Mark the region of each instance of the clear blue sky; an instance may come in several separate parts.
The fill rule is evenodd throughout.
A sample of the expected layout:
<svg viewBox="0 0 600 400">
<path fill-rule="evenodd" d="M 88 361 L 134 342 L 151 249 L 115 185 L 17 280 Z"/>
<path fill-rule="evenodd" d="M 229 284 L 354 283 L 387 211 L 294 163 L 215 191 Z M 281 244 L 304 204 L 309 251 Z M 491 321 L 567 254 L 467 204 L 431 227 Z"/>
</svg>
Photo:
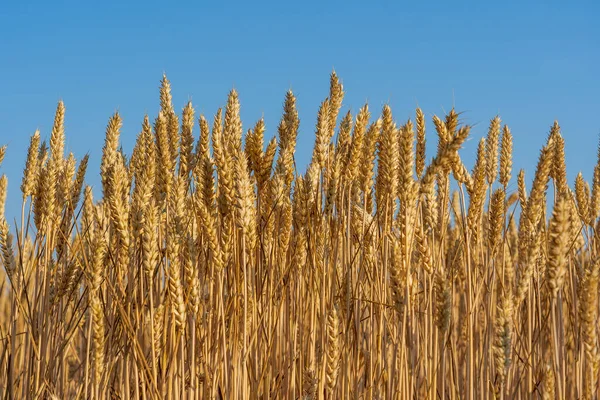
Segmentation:
<svg viewBox="0 0 600 400">
<path fill-rule="evenodd" d="M 0 143 L 10 145 L 0 172 L 9 175 L 8 217 L 12 219 L 20 212 L 20 181 L 30 135 L 39 127 L 44 138 L 48 138 L 57 101 L 65 100 L 67 148 L 80 158 L 88 151 L 91 156 L 87 182 L 98 186 L 99 161 L 106 123 L 116 109 L 123 117 L 122 143 L 129 154 L 145 113 L 155 118 L 158 108 L 158 84 L 164 71 L 172 82 L 175 106 L 180 110 L 190 98 L 198 111 L 210 116 L 225 103 L 228 91 L 234 86 L 240 93 L 244 127 L 248 128 L 264 114 L 269 136 L 275 134 L 286 90 L 291 87 L 297 96 L 301 121 L 297 158 L 302 170 L 311 156 L 317 107 L 328 92 L 328 75 L 334 67 L 342 79 L 347 93 L 343 108 L 356 110 L 367 100 L 375 114 L 388 102 L 399 122 L 413 116 L 416 105 L 422 106 L 428 117 L 448 111 L 454 104 L 466 123 L 475 124 L 471 139 L 461 153 L 470 168 L 478 139 L 486 133 L 489 119 L 499 112 L 515 136 L 514 168 L 525 168 L 530 183 L 538 154 L 554 118 L 560 122 L 565 139 L 570 183 L 580 169 L 591 179 L 600 129 L 600 31 L 598 2 L 492 2 L 459 2 L 325 1 L 220 3 L 135 1 L 71 2 L 40 2 L 4 0 L 0 9 Z M 435 149 L 435 136 L 432 127 L 428 135 L 430 150 Z"/>
</svg>

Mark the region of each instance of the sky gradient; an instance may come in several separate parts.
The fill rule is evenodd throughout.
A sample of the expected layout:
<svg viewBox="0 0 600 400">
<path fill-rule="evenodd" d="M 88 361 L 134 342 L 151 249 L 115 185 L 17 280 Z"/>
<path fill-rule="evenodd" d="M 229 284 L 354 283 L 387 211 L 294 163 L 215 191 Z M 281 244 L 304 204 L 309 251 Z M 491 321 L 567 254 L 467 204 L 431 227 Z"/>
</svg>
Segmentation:
<svg viewBox="0 0 600 400">
<path fill-rule="evenodd" d="M 334 68 L 344 83 L 346 94 L 342 111 L 355 111 L 367 101 L 375 118 L 385 103 L 390 104 L 399 124 L 413 117 L 416 106 L 423 108 L 428 122 L 428 155 L 432 156 L 437 142 L 430 117 L 443 114 L 455 106 L 464 123 L 473 124 L 471 139 L 460 152 L 468 167 L 472 166 L 478 140 L 486 134 L 489 121 L 498 113 L 514 134 L 514 170 L 511 188 L 516 189 L 517 170 L 524 167 L 530 184 L 540 149 L 554 120 L 558 120 L 565 138 L 569 184 L 580 170 L 589 181 L 595 164 L 600 126 L 600 26 L 596 21 L 600 13 L 599 2 L 500 2 L 496 4 L 445 2 L 356 2 L 350 1 L 254 2 L 202 5 L 189 2 L 100 2 L 38 2 L 5 0 L 0 8 L 0 74 L 3 83 L 0 98 L 0 145 L 8 144 L 8 152 L 0 171 L 9 177 L 7 216 L 10 223 L 20 212 L 20 182 L 30 136 L 39 127 L 43 138 L 48 139 L 58 99 L 66 104 L 66 151 L 72 151 L 78 159 L 90 153 L 87 181 L 99 193 L 99 164 L 107 120 L 117 109 L 123 118 L 122 141 L 125 152 L 130 154 L 145 113 L 153 120 L 159 109 L 158 88 L 163 71 L 171 81 L 175 107 L 179 110 L 191 99 L 197 112 L 211 119 L 217 108 L 225 105 L 228 91 L 236 87 L 241 99 L 241 116 L 246 130 L 264 115 L 268 138 L 275 135 L 285 93 L 290 87 L 296 95 L 301 122 L 296 157 L 302 173 L 311 156 L 318 105 L 328 94 L 329 75 Z"/>
</svg>

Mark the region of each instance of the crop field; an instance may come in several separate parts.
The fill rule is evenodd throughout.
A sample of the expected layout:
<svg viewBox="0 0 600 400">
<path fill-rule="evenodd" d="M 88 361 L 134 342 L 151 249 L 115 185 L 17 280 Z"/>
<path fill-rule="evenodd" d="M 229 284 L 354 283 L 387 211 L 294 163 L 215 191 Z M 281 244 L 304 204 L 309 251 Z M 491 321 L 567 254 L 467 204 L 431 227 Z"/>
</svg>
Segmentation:
<svg viewBox="0 0 600 400">
<path fill-rule="evenodd" d="M 173 105 L 169 80 L 162 78 L 158 116 L 144 118 L 133 150 L 120 147 L 122 119 L 117 112 L 108 120 L 99 171 L 87 172 L 88 157 L 65 152 L 65 104 L 59 102 L 48 142 L 36 131 L 24 156 L 21 192 L 7 192 L 6 174 L 0 180 L 0 399 L 19 399 L 592 399 L 597 398 L 600 360 L 598 337 L 600 162 L 588 184 L 580 173 L 574 182 L 566 181 L 565 142 L 557 122 L 551 123 L 534 171 L 513 170 L 511 130 L 496 116 L 490 120 L 487 136 L 480 138 L 474 166 L 463 164 L 461 149 L 471 132 L 453 108 L 447 115 L 426 117 L 420 108 L 408 122 L 396 121 L 389 105 L 375 111 L 366 104 L 353 115 L 343 105 L 344 87 L 332 72 L 328 97 L 321 103 L 316 120 L 312 158 L 306 169 L 298 170 L 295 160 L 299 123 L 295 94 L 288 90 L 276 131 L 267 135 L 263 119 L 243 128 L 237 91 L 230 91 L 226 105 L 212 116 L 197 115 L 190 102 L 179 112 Z M 7 198 L 17 201 L 22 200 L 22 213 L 17 220 L 3 216 Z M 100 174 L 101 189 L 86 185 L 86 174 Z M 437 135 L 437 143 L 426 143 L 426 130 Z M 10 148 L 1 147 L 0 162 Z"/>
</svg>

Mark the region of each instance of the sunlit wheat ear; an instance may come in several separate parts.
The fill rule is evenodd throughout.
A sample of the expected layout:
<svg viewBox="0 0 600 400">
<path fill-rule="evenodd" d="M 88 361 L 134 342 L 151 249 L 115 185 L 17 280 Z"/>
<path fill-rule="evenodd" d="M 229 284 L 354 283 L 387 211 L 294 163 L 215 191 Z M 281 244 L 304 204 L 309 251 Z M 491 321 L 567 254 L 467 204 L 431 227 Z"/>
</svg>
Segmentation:
<svg viewBox="0 0 600 400">
<path fill-rule="evenodd" d="M 240 107 L 239 96 L 236 90 L 232 89 L 229 94 L 225 111 L 223 137 L 223 141 L 228 151 L 232 151 L 241 146 L 243 132 L 242 123 L 240 119 Z"/>
<path fill-rule="evenodd" d="M 416 111 L 417 143 L 416 148 L 416 173 L 418 178 L 420 178 L 425 168 L 426 150 L 425 125 L 425 119 L 423 111 L 419 107 Z"/>
<path fill-rule="evenodd" d="M 376 179 L 376 186 L 377 208 L 382 213 L 388 213 L 388 218 L 390 217 L 392 209 L 392 202 L 397 194 L 398 180 L 398 138 L 397 129 L 393 119 L 391 108 L 387 105 L 384 105 L 382 113 L 382 119 L 381 132 L 377 146 L 378 159 L 377 160 L 377 167 L 378 171 Z"/>
<path fill-rule="evenodd" d="M 454 107 L 446 114 L 444 124 L 445 125 L 447 133 L 448 133 L 449 137 L 451 137 L 455 136 L 458 126 L 459 122 L 459 115 L 456 111 Z"/>
<path fill-rule="evenodd" d="M 350 141 L 351 137 L 351 133 L 353 125 L 353 120 L 351 111 L 347 111 L 347 112 L 340 122 L 337 137 L 337 142 L 335 145 L 334 151 L 333 153 L 335 158 L 340 160 L 343 165 L 347 165 Z"/>
<path fill-rule="evenodd" d="M 198 140 L 196 146 L 195 156 L 196 162 L 195 166 L 197 166 L 200 159 L 205 156 L 210 156 L 210 127 L 208 122 L 204 115 L 200 115 L 198 122 L 200 130 Z"/>
<path fill-rule="evenodd" d="M 406 201 L 413 189 L 414 179 L 414 171 L 413 171 L 415 162 L 414 141 L 414 130 L 412 122 L 409 120 L 406 124 L 399 129 L 398 148 L 399 148 L 398 167 L 398 196 L 401 200 Z"/>
<path fill-rule="evenodd" d="M 316 138 L 313 153 L 313 159 L 318 165 L 320 169 L 325 168 L 325 163 L 327 156 L 329 144 L 329 113 L 330 101 L 327 99 L 321 103 L 318 116 L 315 136 Z"/>
<path fill-rule="evenodd" d="M 422 207 L 421 207 L 423 214 L 426 233 L 432 232 L 437 228 L 438 224 L 438 216 L 437 197 L 435 191 L 435 181 L 431 181 L 425 185 L 421 185 L 422 201 Z"/>
<path fill-rule="evenodd" d="M 156 175 L 156 200 L 159 202 L 164 202 L 171 188 L 173 179 L 173 173 L 172 173 L 174 166 L 171 159 L 170 140 L 167 128 L 167 120 L 165 116 L 161 111 L 155 121 L 154 126 L 154 132 L 156 147 L 156 164 L 157 168 Z"/>
<path fill-rule="evenodd" d="M 438 155 L 450 140 L 451 136 L 447 129 L 447 125 L 435 114 L 432 119 L 438 138 Z"/>
<path fill-rule="evenodd" d="M 35 186 L 35 182 L 39 167 L 37 154 L 40 143 L 40 135 L 39 131 L 36 131 L 30 140 L 30 144 L 28 149 L 27 158 L 23 175 L 21 187 L 21 191 L 24 199 L 33 194 Z"/>
<path fill-rule="evenodd" d="M 241 226 L 243 235 L 247 241 L 248 251 L 253 248 L 256 237 L 256 222 L 255 195 L 248 170 L 248 163 L 245 152 L 241 151 L 241 143 L 235 153 L 235 164 L 234 168 L 235 188 L 235 202 L 237 214 L 237 225 Z"/>
<path fill-rule="evenodd" d="M 2 263 L 5 271 L 12 282 L 17 267 L 15 257 L 13 245 L 13 238 L 8 224 L 4 217 L 0 215 L 0 248 L 2 259 Z M 11 283 L 15 284 L 16 282 Z"/>
<path fill-rule="evenodd" d="M 175 325 L 178 331 L 182 332 L 185 326 L 186 314 L 181 277 L 180 273 L 179 252 L 179 247 L 177 235 L 171 234 L 171 239 L 168 243 L 168 250 L 171 260 L 167 273 L 168 279 L 168 284 L 169 304 L 175 320 Z"/>
<path fill-rule="evenodd" d="M 512 351 L 512 334 L 513 302 L 512 295 L 507 293 L 501 298 L 497 308 L 496 321 L 496 336 L 494 346 L 494 358 L 496 370 L 502 382 L 506 379 L 508 369 L 511 363 Z"/>
<path fill-rule="evenodd" d="M 161 81 L 160 92 L 161 114 L 163 115 L 164 119 L 166 135 L 168 139 L 166 148 L 164 150 L 164 157 L 168 159 L 167 167 L 171 174 L 174 174 L 177 159 L 179 152 L 181 138 L 179 128 L 179 121 L 172 102 L 171 85 L 165 74 Z"/>
<path fill-rule="evenodd" d="M 509 128 L 505 125 L 503 129 L 501 144 L 500 155 L 500 163 L 499 180 L 500 184 L 506 188 L 511 178 L 512 168 L 512 154 L 513 140 L 511 132 Z"/>
<path fill-rule="evenodd" d="M 163 74 L 160 85 L 160 107 L 162 112 L 167 113 L 173 110 L 171 90 L 171 86 L 166 74 Z"/>
<path fill-rule="evenodd" d="M 6 175 L 2 175 L 1 177 L 0 175 L 0 218 L 4 218 L 5 212 L 5 208 L 7 195 L 8 179 Z"/>
<path fill-rule="evenodd" d="M 115 161 L 117 156 L 117 151 L 119 143 L 120 130 L 122 125 L 122 120 L 119 114 L 115 113 L 109 120 L 106 130 L 105 143 L 103 148 L 100 171 L 102 179 L 103 189 L 107 185 L 108 173 L 109 169 Z"/>
<path fill-rule="evenodd" d="M 142 130 L 138 136 L 134 153 L 136 162 L 140 167 L 129 167 L 136 169 L 132 172 L 135 185 L 133 189 L 132 208 L 135 219 L 133 222 L 136 226 L 137 230 L 141 229 L 140 224 L 144 223 L 143 209 L 147 206 L 154 192 L 156 177 L 156 150 L 148 118 L 146 116 L 142 125 Z"/>
<path fill-rule="evenodd" d="M 75 179 L 71 187 L 70 200 L 70 204 L 73 210 L 76 209 L 80 199 L 82 190 L 84 183 L 85 177 L 87 170 L 89 160 L 89 156 L 87 153 L 80 161 L 75 175 Z"/>
<path fill-rule="evenodd" d="M 567 252 L 570 244 L 569 239 L 570 228 L 569 223 L 567 205 L 567 200 L 565 196 L 560 196 L 557 200 L 551 217 L 549 229 L 548 258 L 548 264 L 547 268 L 549 288 L 552 296 L 556 297 L 558 293 L 561 289 L 567 272 Z"/>
<path fill-rule="evenodd" d="M 6 201 L 8 182 L 6 175 L 2 175 L 0 178 L 0 252 L 2 252 L 2 264 L 10 280 L 12 280 L 16 267 L 12 244 L 12 236 L 4 214 L 5 212 Z"/>
<path fill-rule="evenodd" d="M 576 195 L 568 186 L 566 195 L 567 199 L 568 217 L 571 230 L 569 234 L 571 250 L 576 253 L 582 250 L 586 244 L 585 237 L 585 222 L 579 217 L 577 208 Z"/>
<path fill-rule="evenodd" d="M 215 266 L 216 271 L 221 271 L 223 264 L 223 255 L 221 252 L 219 240 L 217 233 L 216 221 L 213 214 L 211 214 L 204 203 L 200 202 L 196 204 L 198 216 L 208 248 L 208 261 Z"/>
<path fill-rule="evenodd" d="M 445 333 L 450 322 L 452 303 L 451 289 L 447 274 L 441 266 L 434 272 L 435 304 L 435 319 L 436 325 L 440 332 Z"/>
<path fill-rule="evenodd" d="M 348 182 L 354 182 L 357 176 L 360 162 L 361 154 L 368 122 L 370 115 L 368 105 L 364 105 L 358 112 L 350 141 L 347 159 L 347 165 L 343 172 L 344 180 Z"/>
<path fill-rule="evenodd" d="M 327 342 L 326 365 L 326 384 L 328 392 L 332 395 L 338 375 L 341 350 L 340 335 L 340 326 L 339 313 L 336 305 L 334 305 L 329 312 L 327 319 Z"/>
<path fill-rule="evenodd" d="M 462 223 L 463 215 L 459 192 L 455 190 L 455 191 L 452 192 L 451 201 L 450 199 L 451 203 L 452 212 L 455 224 L 459 225 Z"/>
<path fill-rule="evenodd" d="M 298 116 L 298 112 L 296 108 L 296 99 L 291 90 L 286 93 L 283 115 L 278 126 L 278 132 L 279 138 L 278 142 L 279 150 L 275 168 L 275 173 L 283 177 L 286 186 L 291 188 L 291 185 L 294 178 L 294 157 L 296 146 L 298 131 L 300 122 Z"/>
<path fill-rule="evenodd" d="M 130 242 L 128 217 L 129 219 L 129 202 L 128 197 L 122 194 L 127 191 L 128 182 L 127 173 L 122 157 L 119 153 L 115 159 L 114 163 L 108 168 L 105 189 L 106 204 L 110 214 L 110 223 L 114 230 L 117 247 L 115 250 L 117 257 L 118 276 L 124 274 L 126 269 Z"/>
<path fill-rule="evenodd" d="M 579 172 L 576 178 L 575 183 L 575 192 L 577 204 L 577 209 L 579 217 L 581 220 L 588 224 L 590 223 L 589 219 L 590 199 L 590 188 L 588 183 L 584 179 L 581 172 Z"/>
<path fill-rule="evenodd" d="M 596 165 L 594 169 L 591 198 L 590 205 L 589 215 L 588 219 L 591 221 L 596 221 L 596 220 L 600 214 L 600 165 Z"/>
<path fill-rule="evenodd" d="M 101 232 L 95 232 L 90 255 L 90 280 L 88 285 L 90 292 L 90 306 L 92 323 L 93 358 L 94 383 L 97 391 L 101 384 L 101 380 L 105 366 L 105 330 L 104 313 L 101 299 L 100 290 L 104 276 L 104 272 L 102 266 L 106 248 L 106 244 Z"/>
<path fill-rule="evenodd" d="M 57 193 L 56 195 L 57 199 L 57 204 L 63 205 L 67 201 L 67 197 L 70 196 L 72 181 L 75 174 L 76 165 L 76 161 L 73 153 L 70 153 L 66 160 L 64 160 L 63 167 L 59 172 L 58 176 Z"/>
<path fill-rule="evenodd" d="M 94 222 L 94 210 L 93 195 L 92 188 L 86 185 L 84 189 L 84 193 L 83 204 L 81 211 L 81 232 L 86 235 L 88 231 L 93 228 L 92 225 Z"/>
<path fill-rule="evenodd" d="M 165 304 L 161 302 L 157 307 L 155 311 L 153 329 L 153 336 L 151 339 L 154 343 L 155 358 L 159 358 L 162 354 L 164 349 L 165 336 L 164 327 L 164 320 L 166 316 Z"/>
<path fill-rule="evenodd" d="M 215 161 L 217 176 L 217 201 L 219 212 L 224 216 L 229 216 L 232 210 L 233 202 L 233 161 L 228 152 L 229 145 L 225 139 L 223 132 L 222 117 L 221 109 L 218 111 L 213 120 L 212 136 L 213 154 Z"/>
<path fill-rule="evenodd" d="M 64 128 L 65 108 L 64 104 L 61 100 L 58 104 L 52 129 L 50 143 L 51 158 L 52 162 L 56 164 L 57 168 L 61 169 L 64 156 L 64 149 L 65 135 Z"/>
<path fill-rule="evenodd" d="M 39 173 L 36 178 L 33 202 L 33 220 L 37 229 L 43 229 L 43 224 L 47 221 L 48 209 L 50 204 L 49 199 L 49 181 L 50 175 L 48 174 L 48 170 L 46 158 L 44 158 L 44 163 L 40 163 Z"/>
<path fill-rule="evenodd" d="M 254 173 L 255 177 L 259 173 L 264 155 L 264 135 L 265 129 L 264 120 L 261 118 L 255 125 L 253 129 L 249 130 L 246 135 L 244 148 L 245 156 L 248 161 L 248 168 L 250 173 Z"/>
<path fill-rule="evenodd" d="M 333 137 L 338 115 L 341 108 L 343 99 L 345 94 L 342 83 L 341 83 L 337 74 L 333 71 L 330 77 L 330 87 L 329 98 L 330 102 L 327 110 L 328 112 L 328 121 L 327 126 L 328 132 L 327 134 L 328 138 L 327 142 Z"/>
<path fill-rule="evenodd" d="M 486 175 L 488 184 L 491 185 L 495 181 L 498 171 L 498 150 L 500 131 L 501 119 L 497 116 L 491 120 L 490 125 L 486 139 L 486 154 L 485 156 L 487 161 L 486 168 Z"/>
<path fill-rule="evenodd" d="M 40 208 L 44 209 L 42 213 L 43 217 L 41 221 L 48 230 L 52 230 L 62 208 L 62 199 L 57 195 L 60 176 L 64 167 L 64 143 L 65 139 L 64 132 L 64 127 L 65 107 L 61 100 L 57 107 L 51 134 L 50 145 L 50 156 L 45 166 L 45 173 L 47 176 L 42 179 L 44 184 L 44 196 L 41 200 L 44 205 Z"/>
<path fill-rule="evenodd" d="M 517 181 L 518 183 L 518 187 L 519 201 L 522 211 L 526 208 L 528 197 L 527 198 L 527 193 L 525 181 L 525 171 L 521 169 L 519 172 Z"/>
<path fill-rule="evenodd" d="M 5 157 L 7 146 L 8 145 L 3 145 L 5 146 L 0 147 L 0 166 L 1 166 L 3 161 Z"/>
<path fill-rule="evenodd" d="M 374 167 L 376 156 L 376 144 L 379 137 L 381 126 L 381 121 L 378 120 L 371 124 L 365 136 L 361 153 L 361 159 L 359 169 L 359 186 L 364 195 L 368 195 L 373 185 Z"/>
<path fill-rule="evenodd" d="M 277 147 L 277 141 L 274 136 L 269 142 L 261 160 L 261 162 L 258 166 L 256 177 L 259 191 L 262 191 L 271 175 L 273 167 L 273 163 L 275 158 Z"/>
<path fill-rule="evenodd" d="M 180 176 L 187 177 L 194 167 L 193 149 L 194 139 L 193 133 L 194 117 L 195 111 L 190 101 L 184 106 L 181 127 L 181 141 L 179 157 L 179 172 Z"/>
<path fill-rule="evenodd" d="M 501 240 L 504 226 L 505 206 L 505 194 L 503 189 L 497 189 L 492 196 L 490 213 L 489 218 L 489 232 L 488 243 L 492 252 L 496 251 Z"/>
<path fill-rule="evenodd" d="M 553 168 L 553 176 L 555 180 L 555 184 L 558 195 L 565 195 L 568 189 L 567 176 L 565 157 L 565 142 L 561 135 L 557 133 L 555 138 L 554 147 L 554 156 L 552 170 Z"/>
<path fill-rule="evenodd" d="M 196 189 L 194 196 L 196 198 L 201 195 L 202 200 L 212 213 L 213 208 L 214 210 L 216 199 L 215 191 L 214 168 L 214 163 L 211 157 L 209 147 L 209 141 L 210 131 L 208 122 L 202 115 L 199 120 L 200 128 L 200 135 L 197 146 L 195 157 L 194 173 Z"/>
<path fill-rule="evenodd" d="M 485 198 L 485 193 L 487 188 L 486 177 L 486 170 L 487 160 L 485 155 L 486 143 L 485 139 L 482 138 L 479 144 L 475 165 L 472 173 L 473 179 L 473 187 L 470 196 L 470 200 L 467 217 L 467 223 L 470 233 L 471 244 L 474 248 L 477 245 L 481 231 L 481 220 Z"/>
<path fill-rule="evenodd" d="M 587 383 L 585 387 L 585 394 L 586 398 L 592 398 L 596 392 L 598 373 L 598 368 L 600 364 L 600 357 L 598 353 L 597 341 L 598 337 L 596 327 L 596 323 L 598 316 L 598 295 L 599 269 L 600 263 L 596 260 L 586 265 L 583 277 L 581 290 L 579 293 L 579 313 L 580 317 L 583 322 L 583 336 L 586 360 L 589 366 L 586 370 L 587 379 Z"/>
<path fill-rule="evenodd" d="M 182 254 L 185 285 L 185 296 L 187 307 L 187 312 L 195 316 L 198 312 L 200 298 L 199 275 L 199 269 L 196 261 L 198 258 L 197 248 L 191 235 L 187 235 L 183 244 Z"/>
<path fill-rule="evenodd" d="M 543 202 L 547 188 L 548 182 L 550 178 L 550 172 L 552 168 L 553 154 L 553 149 L 546 146 L 541 150 L 532 186 L 527 202 L 525 214 L 527 218 L 524 220 L 531 224 L 536 225 L 540 217 L 545 206 Z"/>
</svg>

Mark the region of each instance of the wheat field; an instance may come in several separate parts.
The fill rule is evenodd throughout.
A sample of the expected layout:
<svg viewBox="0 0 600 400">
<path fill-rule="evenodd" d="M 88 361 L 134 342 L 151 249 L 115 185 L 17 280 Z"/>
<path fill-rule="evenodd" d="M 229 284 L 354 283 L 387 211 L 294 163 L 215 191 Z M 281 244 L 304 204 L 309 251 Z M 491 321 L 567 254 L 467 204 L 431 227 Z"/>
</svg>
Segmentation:
<svg viewBox="0 0 600 400">
<path fill-rule="evenodd" d="M 0 397 L 4 399 L 526 399 L 595 399 L 598 393 L 598 333 L 600 166 L 595 167 L 591 185 L 579 174 L 571 187 L 566 177 L 565 142 L 556 121 L 542 146 L 535 172 L 512 171 L 512 131 L 495 116 L 490 122 L 487 136 L 480 139 L 473 169 L 466 168 L 459 153 L 470 132 L 455 110 L 428 122 L 419 108 L 413 120 L 397 124 L 388 105 L 376 113 L 366 105 L 354 115 L 343 110 L 344 89 L 335 73 L 331 74 L 329 96 L 319 105 L 311 163 L 304 172 L 296 169 L 295 154 L 299 123 L 294 94 L 288 90 L 275 137 L 267 138 L 263 119 L 244 133 L 237 91 L 230 91 L 226 106 L 209 119 L 197 115 L 189 102 L 180 114 L 173 106 L 169 81 L 164 76 L 160 86 L 160 110 L 153 122 L 146 115 L 130 157 L 120 147 L 121 116 L 116 112 L 108 121 L 100 168 L 101 183 L 96 200 L 84 180 L 88 159 L 65 153 L 65 105 L 58 103 L 48 146 L 37 131 L 31 138 L 21 184 L 22 215 L 15 227 L 3 216 L 7 196 L 16 200 L 18 193 L 7 193 L 7 177 L 0 178 Z M 426 128 L 437 132 L 436 156 L 426 161 Z"/>
</svg>

